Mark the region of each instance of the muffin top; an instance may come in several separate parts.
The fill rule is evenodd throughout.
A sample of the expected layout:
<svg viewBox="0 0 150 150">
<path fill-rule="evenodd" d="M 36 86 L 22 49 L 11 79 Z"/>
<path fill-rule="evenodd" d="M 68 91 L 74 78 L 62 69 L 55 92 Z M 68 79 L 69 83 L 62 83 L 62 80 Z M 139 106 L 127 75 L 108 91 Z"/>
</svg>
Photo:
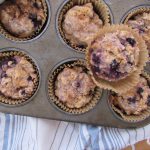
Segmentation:
<svg viewBox="0 0 150 150">
<path fill-rule="evenodd" d="M 139 56 L 139 51 L 140 51 L 137 45 L 137 42 L 133 34 L 127 31 L 123 31 L 117 30 L 118 31 L 107 33 L 103 34 L 105 35 L 100 35 L 95 39 L 94 39 L 89 48 L 90 61 L 90 65 L 93 73 L 99 78 L 101 78 L 110 81 L 116 81 L 124 78 L 137 69 L 138 58 Z"/>
<path fill-rule="evenodd" d="M 34 89 L 34 84 L 37 80 L 37 74 L 36 74 L 32 64 L 25 59 L 24 57 L 20 56 L 12 56 L 3 58 L 0 64 L 0 93 L 6 97 L 8 97 L 14 99 L 23 99 L 31 95 Z"/>
<path fill-rule="evenodd" d="M 44 19 L 45 19 L 45 15 L 44 11 L 43 6 L 40 0 L 8 0 L 6 1 L 0 5 L 0 21 L 3 27 L 9 32 L 13 35 L 20 38 L 25 38 L 33 35 L 42 24 Z"/>
<path fill-rule="evenodd" d="M 110 97 L 110 101 L 116 106 L 120 108 L 122 111 L 128 115 L 139 115 L 145 110 L 150 106 L 150 87 L 147 80 L 143 77 L 141 76 L 138 84 L 129 91 L 126 93 L 121 95 L 113 93 L 112 94 Z"/>
<path fill-rule="evenodd" d="M 139 14 L 131 18 L 127 21 L 127 24 L 140 33 L 143 37 L 143 38 L 145 41 L 147 45 L 149 52 L 149 56 L 150 54 L 150 12 L 148 13 L 144 12 L 144 13 Z"/>
<path fill-rule="evenodd" d="M 91 100 L 93 96 L 93 92 L 94 92 L 96 86 L 91 79 L 89 74 L 87 74 L 84 70 L 84 68 L 80 67 L 74 67 L 72 68 L 65 68 L 58 76 L 55 85 L 55 94 L 58 98 L 61 101 L 67 105 L 68 107 L 73 108 L 80 108 L 85 105 Z"/>
<path fill-rule="evenodd" d="M 93 8 L 92 3 L 88 3 L 82 6 L 75 6 L 72 8 L 66 13 L 65 18 L 63 24 L 63 28 L 66 38 L 73 44 L 78 45 L 76 46 L 83 48 L 81 47 L 86 47 L 88 44 L 92 39 L 98 31 L 103 25 L 103 23 L 102 21 L 94 11 Z"/>
</svg>

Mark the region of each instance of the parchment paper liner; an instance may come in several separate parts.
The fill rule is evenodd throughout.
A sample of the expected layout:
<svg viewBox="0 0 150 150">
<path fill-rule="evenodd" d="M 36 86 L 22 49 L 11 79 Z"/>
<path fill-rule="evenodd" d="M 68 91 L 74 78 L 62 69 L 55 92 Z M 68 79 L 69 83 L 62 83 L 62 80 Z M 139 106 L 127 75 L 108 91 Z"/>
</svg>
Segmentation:
<svg viewBox="0 0 150 150">
<path fill-rule="evenodd" d="M 37 30 L 33 33 L 34 34 L 30 36 L 25 38 L 22 38 L 15 36 L 5 29 L 1 23 L 0 24 L 0 34 L 4 36 L 6 38 L 12 41 L 18 41 L 22 42 L 23 41 L 27 41 L 33 39 L 37 36 L 38 36 L 38 35 L 44 27 L 45 24 L 48 16 L 48 7 L 45 0 L 39 0 L 42 2 L 45 15 L 45 17 L 42 21 L 42 25 L 40 26 L 39 26 L 38 30 Z"/>
<path fill-rule="evenodd" d="M 85 61 L 81 60 L 77 60 L 79 59 L 75 60 L 69 61 L 61 65 L 55 69 L 53 73 L 49 76 L 48 87 L 48 94 L 49 98 L 51 101 L 51 102 L 55 104 L 55 106 L 63 111 L 64 111 L 70 114 L 81 114 L 86 112 L 90 110 L 97 104 L 100 99 L 102 92 L 102 90 L 100 88 L 96 87 L 93 99 L 91 99 L 91 101 L 84 106 L 80 108 L 70 108 L 66 106 L 63 102 L 61 102 L 55 94 L 55 82 L 59 73 L 65 68 L 71 68 L 75 66 L 85 67 Z"/>
<path fill-rule="evenodd" d="M 111 103 L 110 104 L 111 106 L 114 111 L 124 120 L 130 122 L 138 122 L 144 120 L 150 116 L 150 106 L 148 106 L 148 109 L 144 111 L 143 111 L 141 115 L 127 115 L 122 112 L 122 111 Z M 144 77 L 150 82 L 150 75 L 149 75 L 145 72 L 143 72 L 142 75 Z"/>
<path fill-rule="evenodd" d="M 60 35 L 64 41 L 64 42 L 75 50 L 79 52 L 85 52 L 86 48 L 81 48 L 76 45 L 75 45 L 70 41 L 67 39 L 66 38 L 62 28 L 62 22 L 64 21 L 64 17 L 68 10 L 69 10 L 76 5 L 83 5 L 87 3 L 91 3 L 90 2 L 93 4 L 93 8 L 94 10 L 102 20 L 104 24 L 104 26 L 109 24 L 110 22 L 111 24 L 111 20 L 109 10 L 106 4 L 104 4 L 104 2 L 100 0 L 69 0 L 64 6 L 61 11 L 58 17 L 58 28 Z"/>
<path fill-rule="evenodd" d="M 139 14 L 146 12 L 150 13 L 150 7 L 146 7 L 142 6 L 142 7 L 137 8 L 130 12 L 129 13 L 123 21 L 123 23 L 125 23 L 126 24 L 128 20 L 135 16 L 137 16 Z"/>
<path fill-rule="evenodd" d="M 8 50 L 10 51 L 8 51 L 0 52 L 0 59 L 5 57 L 16 56 L 21 56 L 25 58 L 27 59 L 25 60 L 28 60 L 33 66 L 37 75 L 37 80 L 34 81 L 34 88 L 32 94 L 28 95 L 26 98 L 22 99 L 13 99 L 5 96 L 1 94 L 0 95 L 0 103 L 6 104 L 9 105 L 17 105 L 29 100 L 35 93 L 37 91 L 39 84 L 40 75 L 38 69 L 36 65 L 32 59 L 33 58 L 31 58 L 26 54 L 20 51 L 11 50 L 13 51 Z"/>
<path fill-rule="evenodd" d="M 142 7 L 135 9 L 129 13 L 125 19 L 124 21 L 123 19 L 123 23 L 126 24 L 128 20 L 135 16 L 137 16 L 139 14 L 146 12 L 146 13 L 150 13 L 150 6 L 148 7 L 146 7 L 142 6 Z M 150 64 L 150 57 L 148 57 L 149 61 L 148 61 Z"/>
<path fill-rule="evenodd" d="M 131 88 L 138 83 L 139 78 L 139 74 L 141 74 L 141 72 L 146 64 L 148 57 L 148 53 L 146 45 L 144 41 L 141 36 L 130 27 L 129 27 L 126 25 L 111 25 L 113 26 L 102 27 L 104 28 L 100 30 L 98 34 L 95 38 L 100 35 L 102 35 L 106 33 L 113 32 L 119 30 L 126 30 L 132 33 L 138 43 L 138 46 L 140 50 L 138 66 L 137 64 L 137 70 L 130 74 L 125 78 L 117 81 L 112 82 L 104 80 L 104 79 L 97 78 L 97 76 L 93 74 L 92 69 L 91 71 L 90 58 L 90 53 L 89 48 L 90 50 L 90 44 L 88 48 L 87 47 L 86 55 L 86 59 L 87 67 L 90 71 L 90 73 L 92 76 L 93 81 L 97 84 L 96 85 L 102 88 L 106 89 L 111 90 L 117 93 L 123 93 L 130 89 Z"/>
</svg>

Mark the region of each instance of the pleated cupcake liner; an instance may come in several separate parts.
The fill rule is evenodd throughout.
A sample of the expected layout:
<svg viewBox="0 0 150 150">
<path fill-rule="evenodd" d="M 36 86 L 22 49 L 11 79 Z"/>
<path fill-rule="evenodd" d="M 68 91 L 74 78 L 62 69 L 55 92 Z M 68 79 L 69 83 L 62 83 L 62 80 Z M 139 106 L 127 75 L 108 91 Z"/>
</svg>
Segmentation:
<svg viewBox="0 0 150 150">
<path fill-rule="evenodd" d="M 147 7 L 141 6 L 143 7 L 140 7 L 136 9 L 134 9 L 134 10 L 129 12 L 123 21 L 124 25 L 125 24 L 129 21 L 129 19 L 133 18 L 133 17 L 143 13 L 145 12 L 146 13 L 150 13 L 150 6 L 148 7 Z M 150 57 L 148 57 L 148 61 L 150 64 Z M 143 37 L 143 39 L 144 39 L 144 38 Z"/>
<path fill-rule="evenodd" d="M 65 103 L 61 102 L 57 96 L 55 94 L 55 83 L 57 79 L 58 74 L 64 70 L 64 68 L 71 68 L 76 66 L 80 66 L 81 67 L 86 68 L 85 63 L 85 61 L 83 60 L 78 60 L 78 59 L 76 60 L 69 61 L 67 62 L 62 64 L 55 69 L 50 75 L 48 79 L 48 95 L 50 102 L 54 104 L 56 107 L 58 109 L 67 113 L 72 114 L 82 114 L 94 108 L 94 107 L 99 101 L 101 97 L 102 91 L 100 88 L 96 87 L 94 92 L 93 95 L 93 96 L 89 103 L 88 103 L 84 106 L 80 108 L 72 108 L 68 107 Z"/>
<path fill-rule="evenodd" d="M 34 88 L 31 94 L 27 95 L 25 98 L 19 99 L 15 99 L 8 97 L 3 94 L 0 94 L 0 103 L 12 106 L 22 104 L 27 101 L 31 99 L 34 96 L 38 89 L 40 82 L 40 75 L 39 70 L 37 66 L 30 56 L 29 56 L 25 53 L 21 51 L 11 50 L 7 51 L 7 48 L 6 51 L 0 52 L 0 59 L 3 59 L 8 57 L 19 56 L 24 57 L 26 60 L 32 64 L 34 69 L 37 76 L 37 79 L 34 80 Z"/>
<path fill-rule="evenodd" d="M 128 90 L 130 89 L 138 83 L 139 79 L 139 73 L 140 75 L 142 71 L 146 65 L 146 63 L 148 59 L 148 54 L 147 47 L 144 40 L 143 40 L 141 36 L 130 27 L 126 25 L 110 25 L 112 26 L 103 27 L 99 32 L 97 35 L 93 40 L 99 37 L 104 35 L 105 33 L 109 33 L 114 32 L 119 30 L 122 31 L 122 30 L 125 31 L 131 32 L 135 38 L 138 44 L 138 46 L 140 50 L 139 54 L 139 58 L 137 58 L 137 70 L 129 74 L 129 75 L 122 79 L 115 81 L 110 81 L 106 80 L 101 77 L 101 78 L 98 77 L 93 73 L 91 64 L 90 63 L 90 48 L 91 44 L 87 49 L 86 54 L 86 61 L 87 67 L 90 71 L 90 73 L 95 84 L 101 88 L 108 90 L 111 90 L 117 93 L 124 93 Z"/>
<path fill-rule="evenodd" d="M 19 41 L 20 42 L 28 41 L 33 39 L 39 35 L 39 34 L 42 30 L 47 20 L 48 14 L 48 7 L 45 0 L 40 0 L 42 3 L 44 11 L 45 17 L 42 21 L 42 25 L 40 26 L 39 27 L 31 36 L 24 38 L 22 38 L 15 36 L 5 29 L 5 27 L 3 27 L 3 26 L 0 22 L 0 34 L 4 36 L 6 38 L 12 41 L 17 42 Z"/>
<path fill-rule="evenodd" d="M 88 3 L 92 3 L 94 11 L 95 11 L 102 21 L 103 21 L 104 25 L 105 26 L 111 23 L 110 13 L 108 8 L 106 4 L 101 0 L 68 0 L 68 1 L 63 7 L 60 12 L 59 16 L 58 17 L 58 25 L 57 23 L 59 33 L 64 42 L 72 48 L 78 52 L 80 52 L 84 53 L 86 49 L 87 48 L 81 48 L 74 44 L 69 40 L 66 37 L 62 27 L 62 24 L 64 20 L 65 15 L 67 12 L 69 10 L 75 6 L 79 5 L 80 6 Z"/>
<path fill-rule="evenodd" d="M 141 111 L 143 112 L 139 115 L 128 115 L 122 112 L 121 109 L 120 109 L 117 107 L 112 104 L 114 103 L 112 103 L 110 104 L 114 112 L 125 121 L 130 122 L 137 122 L 142 121 L 149 117 L 150 115 L 150 107 L 148 106 L 147 110 Z M 150 75 L 145 72 L 144 71 L 141 75 L 145 78 L 146 78 L 149 83 L 150 81 Z"/>
</svg>

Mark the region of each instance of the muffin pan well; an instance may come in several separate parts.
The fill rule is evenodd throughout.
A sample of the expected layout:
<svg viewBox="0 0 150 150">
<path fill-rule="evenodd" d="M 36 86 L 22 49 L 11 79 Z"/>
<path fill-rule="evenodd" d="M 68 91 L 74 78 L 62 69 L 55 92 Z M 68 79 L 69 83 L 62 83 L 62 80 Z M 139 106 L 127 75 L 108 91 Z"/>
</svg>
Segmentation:
<svg viewBox="0 0 150 150">
<path fill-rule="evenodd" d="M 21 115 L 31 116 L 35 117 L 66 121 L 84 123 L 104 126 L 108 126 L 122 128 L 135 128 L 144 126 L 150 123 L 150 117 L 142 121 L 135 123 L 130 123 L 119 119 L 112 111 L 109 107 L 108 101 L 109 91 L 105 90 L 102 93 L 102 95 L 99 101 L 94 108 L 87 112 L 83 114 L 75 115 L 71 115 L 57 109 L 50 102 L 47 95 L 48 89 L 47 84 L 48 86 L 48 81 L 49 73 L 56 65 L 65 60 L 72 58 L 85 58 L 85 55 L 72 50 L 68 47 L 62 43 L 57 33 L 57 25 L 56 20 L 58 11 L 62 4 L 62 0 L 47 0 L 51 7 L 49 7 L 51 14 L 51 22 L 50 19 L 50 14 L 48 17 L 48 21 L 49 25 L 47 24 L 43 36 L 36 38 L 36 40 L 28 42 L 23 42 L 16 43 L 2 37 L 0 39 L 0 53 L 4 47 L 5 50 L 7 50 L 7 47 L 13 47 L 18 49 L 24 50 L 35 59 L 40 69 L 41 73 L 41 84 L 36 94 L 31 101 L 22 105 L 10 107 L 0 104 L 0 111 L 2 112 Z M 120 21 L 126 12 L 135 7 L 142 5 L 146 5 L 146 6 L 150 5 L 150 0 L 127 0 L 129 1 L 121 0 L 108 0 L 107 4 L 111 11 L 114 18 L 114 23 L 120 23 Z M 150 73 L 150 66 L 147 66 L 147 72 Z"/>
</svg>

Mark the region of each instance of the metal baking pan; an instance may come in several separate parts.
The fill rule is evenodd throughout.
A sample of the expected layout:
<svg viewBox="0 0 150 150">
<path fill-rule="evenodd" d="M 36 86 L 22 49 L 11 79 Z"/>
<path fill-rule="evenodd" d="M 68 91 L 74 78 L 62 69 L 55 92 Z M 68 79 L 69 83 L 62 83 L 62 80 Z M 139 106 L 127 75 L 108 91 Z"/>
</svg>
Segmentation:
<svg viewBox="0 0 150 150">
<path fill-rule="evenodd" d="M 31 101 L 22 105 L 17 106 L 9 107 L 5 105 L 0 105 L 0 111 L 2 112 L 21 115 L 31 116 L 35 117 L 51 119 L 56 120 L 60 120 L 72 122 L 77 122 L 90 124 L 97 125 L 114 127 L 123 128 L 135 128 L 144 126 L 150 123 L 150 117 L 141 122 L 133 123 L 126 122 L 119 118 L 111 109 L 108 102 L 108 91 L 103 91 L 101 99 L 97 105 L 93 109 L 86 113 L 79 115 L 71 115 L 60 111 L 53 106 L 49 101 L 47 95 L 47 82 L 48 76 L 50 72 L 56 65 L 64 60 L 71 58 L 84 58 L 84 54 L 75 52 L 65 45 L 61 40 L 56 30 L 57 30 L 56 24 L 57 16 L 59 9 L 65 1 L 59 0 L 47 0 L 49 11 L 49 18 L 45 30 L 36 39 L 25 42 L 13 42 L 1 36 L 0 41 L 0 49 L 9 47 L 18 48 L 24 51 L 24 50 L 35 59 L 40 69 L 41 73 L 41 84 L 39 89 L 37 93 Z M 142 5 L 146 6 L 150 5 L 150 1 L 148 0 L 104 0 L 110 9 L 111 15 L 113 19 L 113 23 L 120 23 L 125 14 L 136 7 L 140 7 Z M 150 74 L 150 67 L 147 65 L 146 69 Z"/>
</svg>

